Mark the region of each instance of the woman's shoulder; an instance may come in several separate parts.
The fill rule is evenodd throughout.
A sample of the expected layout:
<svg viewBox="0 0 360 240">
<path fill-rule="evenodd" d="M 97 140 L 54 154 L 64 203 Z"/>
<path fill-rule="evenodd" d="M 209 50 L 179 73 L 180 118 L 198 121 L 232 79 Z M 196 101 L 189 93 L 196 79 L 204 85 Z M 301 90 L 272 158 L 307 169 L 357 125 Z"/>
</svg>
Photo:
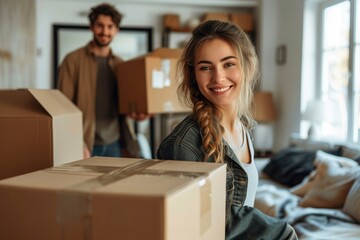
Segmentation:
<svg viewBox="0 0 360 240">
<path fill-rule="evenodd" d="M 192 138 L 199 138 L 200 136 L 200 131 L 198 123 L 194 119 L 191 114 L 187 116 L 181 121 L 181 122 L 177 124 L 167 137 L 163 140 L 170 139 L 176 139 L 179 141 L 184 141 L 191 140 L 189 141 L 195 140 Z"/>
<path fill-rule="evenodd" d="M 197 160 L 193 158 L 199 158 L 203 155 L 200 149 L 201 149 L 202 141 L 200 132 L 199 127 L 197 123 L 190 114 L 182 120 L 170 133 L 161 143 L 158 149 L 158 158 L 176 159 L 188 157 L 192 159 L 183 159 L 186 160 Z M 189 154 L 194 156 L 190 157 Z"/>
</svg>

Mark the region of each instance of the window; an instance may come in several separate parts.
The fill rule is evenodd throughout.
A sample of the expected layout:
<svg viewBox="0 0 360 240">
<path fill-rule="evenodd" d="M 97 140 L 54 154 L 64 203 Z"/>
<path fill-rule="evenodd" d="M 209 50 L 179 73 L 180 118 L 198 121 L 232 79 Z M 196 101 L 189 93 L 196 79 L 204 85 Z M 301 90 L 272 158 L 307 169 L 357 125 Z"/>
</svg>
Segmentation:
<svg viewBox="0 0 360 240">
<path fill-rule="evenodd" d="M 332 0 L 321 2 L 319 10 L 320 22 L 319 51 L 321 66 L 320 64 L 318 76 L 321 80 L 317 87 L 316 94 L 318 98 L 331 105 L 336 117 L 331 121 L 324 121 L 321 126 L 323 137 L 335 139 L 338 141 L 359 142 L 360 136 L 360 73 L 360 31 L 356 31 L 359 25 L 360 4 L 360 0 Z"/>
</svg>

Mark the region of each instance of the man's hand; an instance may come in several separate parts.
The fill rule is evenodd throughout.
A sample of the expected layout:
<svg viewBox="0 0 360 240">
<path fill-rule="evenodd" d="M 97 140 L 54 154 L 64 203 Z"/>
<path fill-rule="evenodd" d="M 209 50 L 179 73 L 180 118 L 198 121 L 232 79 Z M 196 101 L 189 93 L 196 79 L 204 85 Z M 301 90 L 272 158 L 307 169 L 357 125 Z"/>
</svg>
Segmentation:
<svg viewBox="0 0 360 240">
<path fill-rule="evenodd" d="M 83 151 L 83 153 L 84 159 L 92 157 L 91 156 L 91 154 L 88 148 L 86 147 L 88 146 L 84 146 Z"/>
</svg>

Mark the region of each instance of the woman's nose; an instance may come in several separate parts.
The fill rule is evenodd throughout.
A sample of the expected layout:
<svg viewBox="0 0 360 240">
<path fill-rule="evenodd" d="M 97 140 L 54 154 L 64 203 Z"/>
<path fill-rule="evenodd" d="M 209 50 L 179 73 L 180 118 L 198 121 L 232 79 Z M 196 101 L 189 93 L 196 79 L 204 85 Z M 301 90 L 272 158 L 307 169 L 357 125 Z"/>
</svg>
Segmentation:
<svg viewBox="0 0 360 240">
<path fill-rule="evenodd" d="M 215 68 L 213 72 L 213 81 L 217 82 L 221 82 L 224 78 L 225 80 L 225 71 L 223 69 L 219 68 Z"/>
</svg>

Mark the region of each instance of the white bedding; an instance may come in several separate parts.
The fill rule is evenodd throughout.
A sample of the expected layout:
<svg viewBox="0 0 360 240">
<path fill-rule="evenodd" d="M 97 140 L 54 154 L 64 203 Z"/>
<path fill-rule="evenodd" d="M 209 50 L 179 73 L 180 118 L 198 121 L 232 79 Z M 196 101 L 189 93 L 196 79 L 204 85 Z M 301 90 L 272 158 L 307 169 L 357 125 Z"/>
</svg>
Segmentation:
<svg viewBox="0 0 360 240">
<path fill-rule="evenodd" d="M 255 162 L 259 172 L 259 185 L 256 196 L 255 207 L 267 214 L 271 216 L 282 218 L 291 224 L 297 232 L 299 239 L 360 239 L 360 226 L 358 222 L 345 213 L 340 209 L 304 207 L 300 207 L 299 204 L 301 198 L 291 193 L 288 187 L 273 181 L 262 173 L 261 172 L 264 166 L 268 163 L 269 159 L 264 158 L 262 159 L 256 159 Z"/>
</svg>

